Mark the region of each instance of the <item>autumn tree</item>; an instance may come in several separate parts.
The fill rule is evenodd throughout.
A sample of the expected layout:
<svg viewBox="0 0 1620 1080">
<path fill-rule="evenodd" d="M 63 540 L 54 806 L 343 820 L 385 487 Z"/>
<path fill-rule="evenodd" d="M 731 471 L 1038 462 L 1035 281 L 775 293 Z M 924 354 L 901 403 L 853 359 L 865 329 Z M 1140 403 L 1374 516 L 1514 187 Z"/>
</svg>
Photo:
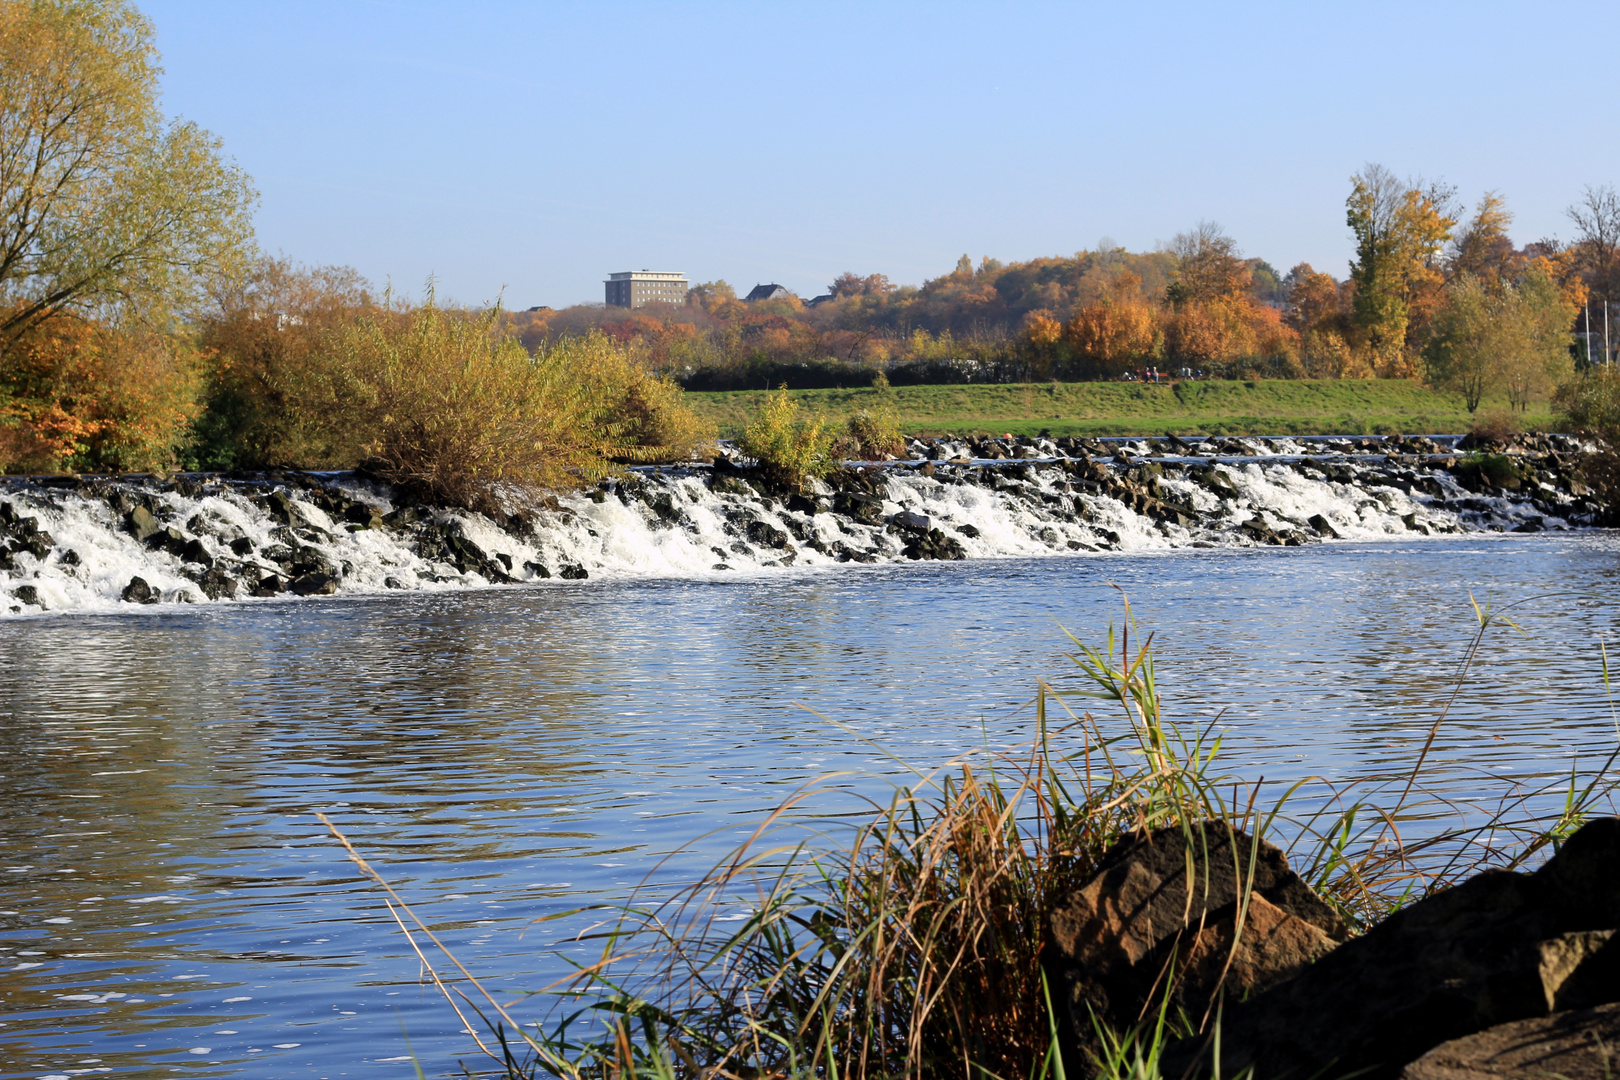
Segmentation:
<svg viewBox="0 0 1620 1080">
<path fill-rule="evenodd" d="M 723 303 L 737 299 L 734 287 L 721 278 L 720 280 L 700 283 L 689 288 L 686 295 L 686 303 L 691 306 L 695 306 L 707 311 L 713 311 Z"/>
<path fill-rule="evenodd" d="M 1172 306 L 1186 303 L 1224 300 L 1246 294 L 1253 280 L 1252 270 L 1241 257 L 1235 241 L 1214 222 L 1200 221 L 1192 230 L 1176 235 L 1169 248 L 1177 259 L 1177 269 L 1166 296 Z"/>
<path fill-rule="evenodd" d="M 1452 190 L 1441 183 L 1427 185 L 1401 180 L 1381 165 L 1370 164 L 1352 178 L 1352 191 L 1347 200 L 1347 222 L 1356 239 L 1356 257 L 1350 274 L 1355 287 L 1351 319 L 1361 345 L 1367 348 L 1384 374 L 1405 374 L 1405 356 L 1416 328 L 1422 326 L 1440 298 L 1444 280 L 1438 260 L 1456 222 L 1449 212 Z"/>
<path fill-rule="evenodd" d="M 190 122 L 165 122 L 159 107 L 158 60 L 151 23 L 128 0 L 0 0 L 0 362 L 36 324 L 63 314 L 154 326 L 198 305 L 210 280 L 244 266 L 251 251 L 250 211 L 256 198 L 246 176 L 223 157 L 218 140 Z"/>
<path fill-rule="evenodd" d="M 1504 200 L 1495 192 L 1486 192 L 1479 201 L 1474 216 L 1458 230 L 1452 242 L 1448 270 L 1452 275 L 1469 274 L 1490 285 L 1514 276 L 1522 259 L 1506 233 L 1514 217 L 1506 208 Z"/>
<path fill-rule="evenodd" d="M 1064 327 L 1064 339 L 1075 356 L 1086 362 L 1090 374 L 1115 377 L 1131 366 L 1131 362 L 1153 355 L 1156 349 L 1157 323 L 1154 312 L 1141 293 L 1142 277 L 1121 267 L 1110 276 L 1104 294 L 1078 311 Z"/>
</svg>

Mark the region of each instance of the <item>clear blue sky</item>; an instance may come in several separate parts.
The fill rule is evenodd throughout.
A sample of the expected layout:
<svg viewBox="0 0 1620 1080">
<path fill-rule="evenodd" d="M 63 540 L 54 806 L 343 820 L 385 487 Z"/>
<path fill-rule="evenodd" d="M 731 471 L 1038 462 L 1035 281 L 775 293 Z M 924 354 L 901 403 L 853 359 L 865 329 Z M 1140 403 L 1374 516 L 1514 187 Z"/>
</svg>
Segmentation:
<svg viewBox="0 0 1620 1080">
<path fill-rule="evenodd" d="M 450 298 L 477 303 L 503 293 L 508 307 L 600 301 L 607 272 L 642 268 L 683 271 L 694 281 L 724 278 L 742 290 L 773 280 L 809 297 L 844 269 L 914 284 L 950 270 L 961 253 L 1010 260 L 1090 249 L 1104 236 L 1141 251 L 1208 217 L 1281 271 L 1302 260 L 1342 278 L 1352 251 L 1342 212 L 1350 174 L 1369 161 L 1455 183 L 1468 203 L 1497 188 L 1517 215 L 1516 241 L 1572 232 L 1562 213 L 1587 184 L 1620 183 L 1615 47 L 1620 5 L 1535 3 L 1011 4 L 613 2 L 561 4 L 136 0 L 155 22 L 165 63 L 165 108 L 212 129 L 258 184 L 260 244 L 302 262 L 346 264 L 415 293 L 431 273 Z"/>
</svg>

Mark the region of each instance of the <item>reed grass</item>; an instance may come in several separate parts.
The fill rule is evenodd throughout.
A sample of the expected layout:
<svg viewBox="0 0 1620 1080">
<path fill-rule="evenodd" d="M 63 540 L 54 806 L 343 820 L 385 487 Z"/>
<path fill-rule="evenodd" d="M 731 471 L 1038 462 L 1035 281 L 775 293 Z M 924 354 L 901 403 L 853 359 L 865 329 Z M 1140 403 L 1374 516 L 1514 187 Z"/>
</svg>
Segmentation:
<svg viewBox="0 0 1620 1080">
<path fill-rule="evenodd" d="M 579 939 L 599 945 L 597 959 L 537 994 L 549 1004 L 537 1022 L 492 995 L 451 956 L 470 989 L 439 984 L 457 1010 L 476 1012 L 494 1036 L 480 1042 L 504 1077 L 573 1080 L 822 1078 L 959 1077 L 969 1080 L 1155 1079 L 1159 1054 L 1170 1039 L 1218 1026 L 1218 1002 L 1200 1015 L 1169 1010 L 1170 990 L 1130 1028 L 1098 1027 L 1089 1061 L 1062 1060 L 1058 1014 L 1042 963 L 1048 917 L 1093 871 L 1106 851 L 1134 829 L 1180 828 L 1191 845 L 1203 824 L 1214 820 L 1284 845 L 1296 870 L 1358 930 L 1408 901 L 1460 881 L 1487 866 L 1520 867 L 1569 834 L 1599 805 L 1613 802 L 1608 763 L 1586 778 L 1572 771 L 1557 812 L 1537 810 L 1547 791 L 1508 788 L 1483 821 L 1430 795 L 1424 784 L 1432 750 L 1488 631 L 1513 624 L 1505 612 L 1475 606 L 1478 625 L 1448 700 L 1409 771 L 1325 789 L 1302 802 L 1303 780 L 1264 799 L 1261 785 L 1220 771 L 1222 741 L 1211 724 L 1184 727 L 1164 716 L 1151 640 L 1134 631 L 1127 603 L 1125 622 L 1096 648 L 1071 638 L 1079 690 L 1039 684 L 1033 703 L 1035 738 L 1019 751 L 981 751 L 911 775 L 888 799 L 849 819 L 846 833 L 805 834 L 803 811 L 840 780 L 833 776 L 797 791 L 701 879 L 662 902 L 599 910 L 608 921 Z M 741 902 L 751 911 L 741 924 L 719 920 Z M 415 916 L 390 888 L 402 929 Z M 380 883 L 382 878 L 350 847 L 355 862 Z M 572 919 L 595 908 L 552 915 Z"/>
</svg>

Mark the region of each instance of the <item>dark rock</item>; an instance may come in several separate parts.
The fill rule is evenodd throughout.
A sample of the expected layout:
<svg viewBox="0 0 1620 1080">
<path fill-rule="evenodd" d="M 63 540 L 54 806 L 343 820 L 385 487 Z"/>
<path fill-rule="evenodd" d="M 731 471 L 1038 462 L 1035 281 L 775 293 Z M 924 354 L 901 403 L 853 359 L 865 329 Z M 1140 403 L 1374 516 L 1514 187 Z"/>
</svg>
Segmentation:
<svg viewBox="0 0 1620 1080">
<path fill-rule="evenodd" d="M 1083 1062 L 1081 1048 L 1090 1043 L 1094 1014 L 1120 1028 L 1134 1024 L 1156 1006 L 1166 978 L 1173 978 L 1172 999 L 1197 1024 L 1224 989 L 1233 996 L 1275 984 L 1333 948 L 1347 933 L 1338 915 L 1292 872 L 1278 848 L 1234 831 L 1222 822 L 1208 822 L 1188 834 L 1177 827 L 1130 835 L 1105 854 L 1091 880 L 1055 909 L 1050 921 L 1045 965 L 1058 1005 L 1066 1061 Z M 1248 899 L 1236 953 L 1232 946 L 1241 903 Z M 1233 965 L 1221 977 L 1229 956 Z"/>
<path fill-rule="evenodd" d="M 751 542 L 759 546 L 776 549 L 786 549 L 789 545 L 789 537 L 787 533 L 762 521 L 752 521 L 747 526 L 745 532 L 746 538 Z"/>
<path fill-rule="evenodd" d="M 818 513 L 825 512 L 828 508 L 824 500 L 795 493 L 788 497 L 785 503 L 787 509 L 791 512 L 813 516 Z"/>
<path fill-rule="evenodd" d="M 559 576 L 566 580 L 583 580 L 589 578 L 588 571 L 582 565 L 574 564 L 563 564 L 560 569 Z"/>
<path fill-rule="evenodd" d="M 194 538 L 184 543 L 179 553 L 182 562 L 200 564 L 206 567 L 213 567 L 214 560 L 200 540 Z"/>
<path fill-rule="evenodd" d="M 258 583 L 251 591 L 251 595 L 258 597 L 269 597 L 279 595 L 287 591 L 287 585 L 284 579 L 277 575 L 272 575 L 263 576 Z"/>
<path fill-rule="evenodd" d="M 231 541 L 229 545 L 230 550 L 239 557 L 246 557 L 251 555 L 254 549 L 252 541 L 245 537 L 241 537 Z"/>
<path fill-rule="evenodd" d="M 45 607 L 39 596 L 38 587 L 31 585 L 21 585 L 12 590 L 12 596 L 22 603 L 40 607 Z"/>
<path fill-rule="evenodd" d="M 351 524 L 356 525 L 363 529 L 377 529 L 383 526 L 385 517 L 380 507 L 361 502 L 355 501 L 349 503 L 342 511 L 342 519 Z"/>
<path fill-rule="evenodd" d="M 932 526 L 930 518 L 924 515 L 908 511 L 902 511 L 897 513 L 890 519 L 892 524 L 903 530 L 925 533 L 929 531 Z"/>
<path fill-rule="evenodd" d="M 62 555 L 59 560 L 61 565 L 68 566 L 77 566 L 82 564 L 82 558 L 76 550 L 72 549 L 68 549 Z"/>
<path fill-rule="evenodd" d="M 161 527 L 150 510 L 143 505 L 137 505 L 124 516 L 125 529 L 139 542 L 144 543 L 160 531 Z"/>
<path fill-rule="evenodd" d="M 1317 514 L 1308 519 L 1308 523 L 1318 536 L 1336 539 L 1340 536 L 1326 517 L 1322 514 Z"/>
<path fill-rule="evenodd" d="M 338 580 L 330 574 L 316 572 L 303 574 L 293 579 L 287 588 L 297 596 L 330 595 L 336 592 L 338 587 Z"/>
<path fill-rule="evenodd" d="M 390 527 L 401 528 L 422 521 L 422 516 L 416 508 L 411 506 L 402 506 L 383 516 L 383 523 Z"/>
<path fill-rule="evenodd" d="M 210 600 L 235 599 L 239 583 L 220 567 L 211 565 L 201 573 L 189 575 Z"/>
<path fill-rule="evenodd" d="M 1614 1075 L 1620 1042 L 1620 1002 L 1498 1025 L 1468 1036 L 1441 1044 L 1406 1066 L 1400 1074 L 1401 1080 L 1488 1080 L 1492 1078 L 1559 1078 L 1563 1080 L 1610 1080 Z"/>
<path fill-rule="evenodd" d="M 552 576 L 550 570 L 541 563 L 533 561 L 525 561 L 524 568 L 534 576 L 543 579 L 548 579 Z"/>
<path fill-rule="evenodd" d="M 930 528 L 927 532 L 913 535 L 902 551 L 906 558 L 916 560 L 962 560 L 966 558 L 965 551 L 956 539 L 947 535 L 937 528 Z"/>
<path fill-rule="evenodd" d="M 962 535 L 971 538 L 978 538 L 981 534 L 979 529 L 971 524 L 963 524 L 956 527 L 956 531 Z"/>
<path fill-rule="evenodd" d="M 873 526 L 881 525 L 883 521 L 882 500 L 875 496 L 857 492 L 840 492 L 835 499 L 833 508 L 835 512 L 846 515 L 860 523 Z"/>
<path fill-rule="evenodd" d="M 1547 1016 L 1567 995 L 1595 993 L 1583 981 L 1601 985 L 1608 939 L 1598 933 L 1620 927 L 1620 818 L 1591 820 L 1565 842 L 1555 857 L 1532 874 L 1493 869 L 1403 908 L 1358 938 L 1351 940 L 1289 980 L 1225 1010 L 1221 1034 L 1221 1073 L 1231 1075 L 1250 1066 L 1262 1077 L 1307 1076 L 1328 1070 L 1339 1076 L 1356 1073 L 1371 1080 L 1393 1080 L 1405 1065 L 1439 1044 L 1499 1024 Z M 1211 1066 L 1209 1047 L 1186 1039 L 1165 1053 L 1165 1075 Z"/>
<path fill-rule="evenodd" d="M 149 604 L 158 602 L 159 596 L 142 577 L 134 576 L 122 591 L 120 598 L 123 602 Z"/>
</svg>

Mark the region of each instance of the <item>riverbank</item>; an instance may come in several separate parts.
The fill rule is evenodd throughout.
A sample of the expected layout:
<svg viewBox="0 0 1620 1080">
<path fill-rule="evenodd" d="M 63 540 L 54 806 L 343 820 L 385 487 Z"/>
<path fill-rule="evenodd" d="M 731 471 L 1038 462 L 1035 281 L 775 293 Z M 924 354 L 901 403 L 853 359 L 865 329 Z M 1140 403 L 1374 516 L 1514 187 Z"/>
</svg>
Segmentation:
<svg viewBox="0 0 1620 1080">
<path fill-rule="evenodd" d="M 914 436 L 994 434 L 1073 436 L 1115 436 L 1173 434 L 1262 435 L 1428 433 L 1471 430 L 1475 420 L 1457 395 L 1433 391 L 1411 380 L 1213 380 L 1154 385 L 1135 383 L 1058 383 L 895 387 L 890 391 L 907 433 Z M 688 392 L 683 399 L 699 416 L 717 425 L 724 437 L 736 437 L 764 403 L 765 391 Z M 868 388 L 789 391 L 804 406 L 840 422 L 874 403 L 878 392 Z M 1544 401 L 1520 420 L 1529 429 L 1551 429 L 1554 419 Z M 1506 406 L 1492 401 L 1481 407 L 1486 411 Z"/>
</svg>

